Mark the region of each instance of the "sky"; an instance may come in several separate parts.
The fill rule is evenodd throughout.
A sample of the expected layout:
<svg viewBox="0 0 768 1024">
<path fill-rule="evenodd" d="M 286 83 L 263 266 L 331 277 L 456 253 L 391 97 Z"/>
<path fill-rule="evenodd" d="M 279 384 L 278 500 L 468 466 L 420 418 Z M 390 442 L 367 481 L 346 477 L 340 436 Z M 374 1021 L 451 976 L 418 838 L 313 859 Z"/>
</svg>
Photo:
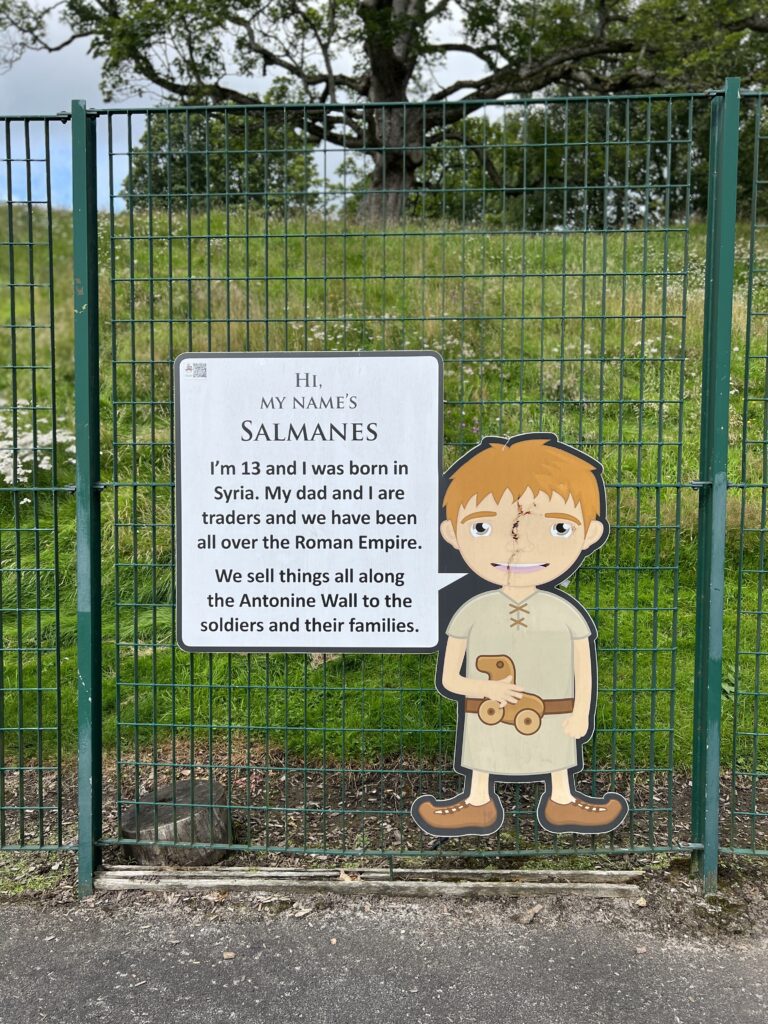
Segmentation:
<svg viewBox="0 0 768 1024">
<path fill-rule="evenodd" d="M 51 114 L 70 110 L 72 99 L 85 99 L 89 106 L 144 107 L 161 103 L 159 97 L 147 96 L 121 99 L 109 105 L 104 99 L 100 87 L 100 64 L 88 52 L 88 40 L 78 40 L 60 52 L 52 54 L 28 52 L 5 74 L 0 76 L 0 115 Z M 15 198 L 45 199 L 47 188 L 43 158 L 45 146 L 44 129 L 42 123 L 29 123 L 29 145 L 24 123 L 16 122 L 11 127 L 11 148 L 13 157 L 25 157 L 29 146 L 29 154 L 33 159 L 31 166 L 31 190 L 25 178 L 28 169 L 24 160 L 12 164 L 12 190 Z M 49 142 L 51 154 L 51 194 L 54 207 L 71 208 L 70 131 L 65 125 L 54 123 L 49 127 Z M 482 66 L 471 56 L 457 53 L 435 76 L 437 83 L 443 85 L 455 79 L 477 75 Z M 99 123 L 97 161 L 99 180 L 98 193 L 100 208 L 109 207 L 109 159 L 105 123 Z M 114 118 L 113 151 L 123 151 L 126 147 L 126 118 Z M 259 77 L 247 80 L 234 77 L 228 81 L 236 86 L 261 92 L 268 86 L 270 80 Z M 121 157 L 114 160 L 115 176 L 122 176 L 127 162 Z M 141 136 L 144 120 L 137 116 L 133 123 L 134 140 Z M 0 202 L 8 195 L 7 179 L 0 182 Z M 6 139 L 0 138 L 0 157 L 5 155 Z M 444 26 L 441 36 L 453 30 L 450 22 Z M 64 38 L 61 29 L 55 29 L 52 38 Z M 339 154 L 337 165 L 343 157 Z"/>
<path fill-rule="evenodd" d="M 80 40 L 58 53 L 48 54 L 28 52 L 6 73 L 0 76 L 0 110 L 3 115 L 52 114 L 70 110 L 72 99 L 85 99 L 90 106 L 105 106 L 99 85 L 100 64 L 88 54 L 87 40 Z M 71 136 L 68 126 L 54 123 L 50 126 L 51 174 L 51 191 L 53 206 L 71 208 Z M 34 160 L 44 155 L 44 134 L 41 124 L 30 124 L 30 155 Z M 44 164 L 37 163 L 32 166 L 32 199 L 44 198 L 46 190 Z M 12 127 L 12 157 L 26 156 L 25 125 L 17 122 Z M 102 138 L 99 146 L 100 207 L 106 204 L 107 152 Z M 25 168 L 22 164 L 15 164 L 13 191 L 17 198 L 25 196 L 26 186 L 22 178 Z M 0 184 L 0 200 L 7 196 L 7 183 Z M 138 97 L 135 102 L 125 101 L 120 106 L 141 105 Z"/>
</svg>

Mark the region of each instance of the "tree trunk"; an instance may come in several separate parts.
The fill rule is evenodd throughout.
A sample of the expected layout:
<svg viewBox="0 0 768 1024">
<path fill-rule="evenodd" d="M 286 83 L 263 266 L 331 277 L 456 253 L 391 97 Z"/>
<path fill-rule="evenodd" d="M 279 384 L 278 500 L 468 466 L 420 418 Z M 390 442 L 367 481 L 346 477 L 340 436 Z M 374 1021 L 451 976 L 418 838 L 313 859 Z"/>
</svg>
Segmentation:
<svg viewBox="0 0 768 1024">
<path fill-rule="evenodd" d="M 359 207 L 362 219 L 394 223 L 401 221 L 405 213 L 408 195 L 415 183 L 417 169 L 424 160 L 423 139 L 425 125 L 423 109 L 407 105 L 407 90 L 417 61 L 418 34 L 425 24 L 425 0 L 360 0 L 359 12 L 364 25 L 366 51 L 371 65 L 366 93 L 369 104 L 366 109 L 370 117 L 369 139 L 365 149 L 375 162 Z"/>
<path fill-rule="evenodd" d="M 367 221 L 385 222 L 391 224 L 400 222 L 405 216 L 409 194 L 416 182 L 416 173 L 424 158 L 423 139 L 423 113 L 419 106 L 382 106 L 374 115 L 376 137 L 371 153 L 374 163 L 360 207 L 360 216 Z"/>
</svg>

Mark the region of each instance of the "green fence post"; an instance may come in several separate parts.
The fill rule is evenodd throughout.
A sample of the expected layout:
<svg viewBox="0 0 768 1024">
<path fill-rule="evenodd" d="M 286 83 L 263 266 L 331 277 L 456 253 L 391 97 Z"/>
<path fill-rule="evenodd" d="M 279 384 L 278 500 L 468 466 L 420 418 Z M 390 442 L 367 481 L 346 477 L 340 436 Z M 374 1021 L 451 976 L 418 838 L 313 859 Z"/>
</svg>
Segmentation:
<svg viewBox="0 0 768 1024">
<path fill-rule="evenodd" d="M 692 840 L 700 847 L 694 854 L 694 869 L 707 892 L 716 890 L 719 843 L 720 746 L 724 609 L 724 584 L 732 300 L 733 293 L 739 121 L 739 78 L 728 78 L 723 92 L 713 97 L 711 115 L 703 351 L 696 624 L 692 822 Z"/>
<path fill-rule="evenodd" d="M 77 559 L 78 682 L 79 816 L 79 892 L 82 897 L 93 892 L 94 874 L 100 860 L 102 786 L 101 781 L 101 593 L 99 480 L 100 474 L 98 296 L 98 244 L 96 190 L 96 121 L 88 114 L 84 100 L 72 102 L 73 234 L 75 364 Z"/>
</svg>

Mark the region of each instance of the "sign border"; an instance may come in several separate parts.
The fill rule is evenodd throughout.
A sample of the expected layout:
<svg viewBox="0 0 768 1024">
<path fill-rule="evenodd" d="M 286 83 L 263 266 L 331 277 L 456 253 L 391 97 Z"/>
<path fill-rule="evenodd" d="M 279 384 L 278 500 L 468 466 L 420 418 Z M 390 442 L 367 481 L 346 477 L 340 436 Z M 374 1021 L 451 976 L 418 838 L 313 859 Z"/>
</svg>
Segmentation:
<svg viewBox="0 0 768 1024">
<path fill-rule="evenodd" d="M 202 360 L 224 358 L 262 359 L 267 358 L 325 359 L 336 358 L 429 357 L 435 359 L 438 365 L 437 513 L 435 530 L 439 532 L 441 510 L 440 499 L 443 472 L 444 388 L 443 375 L 444 363 L 441 353 L 431 349 L 407 350 L 355 351 L 336 351 L 207 352 L 184 351 L 175 357 L 173 368 L 173 419 L 174 429 L 173 446 L 175 535 L 174 552 L 175 587 L 174 591 L 175 637 L 178 647 L 187 653 L 215 654 L 348 653 L 375 653 L 414 654 L 433 653 L 440 648 L 439 541 L 435 583 L 437 590 L 437 639 L 432 646 L 418 647 L 308 646 L 267 646 L 227 647 L 191 646 L 182 641 L 182 632 L 181 490 L 181 418 L 180 386 L 181 364 L 188 359 Z"/>
</svg>

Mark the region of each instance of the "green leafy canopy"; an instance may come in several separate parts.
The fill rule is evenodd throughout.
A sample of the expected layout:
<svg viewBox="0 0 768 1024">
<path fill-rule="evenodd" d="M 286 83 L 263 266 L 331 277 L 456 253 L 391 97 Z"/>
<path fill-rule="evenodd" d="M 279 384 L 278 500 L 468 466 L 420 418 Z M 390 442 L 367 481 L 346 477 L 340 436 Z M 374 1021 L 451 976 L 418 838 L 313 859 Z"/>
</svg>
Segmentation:
<svg viewBox="0 0 768 1024">
<path fill-rule="evenodd" d="M 492 98 L 553 88 L 596 93 L 713 87 L 727 74 L 740 74 L 749 85 L 761 84 L 766 69 L 768 18 L 755 0 L 735 4 L 730 0 L 421 0 L 329 0 L 308 5 L 302 0 L 68 0 L 45 7 L 30 0 L 4 0 L 0 12 L 6 64 L 28 49 L 56 50 L 76 38 L 88 38 L 92 54 L 102 62 L 105 94 L 109 97 L 152 89 L 182 102 L 261 101 L 257 90 L 231 85 L 232 76 L 244 79 L 270 71 L 289 78 L 308 101 Z M 437 85 L 432 72 L 456 53 L 473 56 L 473 75 Z M 71 35 L 53 43 L 45 33 L 56 13 Z"/>
<path fill-rule="evenodd" d="M 285 205 L 314 174 L 298 149 L 326 143 L 344 148 L 365 170 L 361 212 L 380 217 L 400 216 L 410 193 L 443 172 L 445 160 L 433 157 L 457 131 L 466 135 L 466 119 L 486 101 L 508 96 L 534 96 L 553 92 L 593 94 L 701 90 L 719 86 L 726 75 L 739 75 L 745 87 L 762 85 L 768 60 L 768 17 L 755 0 L 597 0 L 330 0 L 309 4 L 302 0 L 61 0 L 46 8 L 31 0 L 0 0 L 0 25 L 5 63 L 10 64 L 28 49 L 54 51 L 79 38 L 88 38 L 91 52 L 101 62 L 104 94 L 109 98 L 149 91 L 180 104 L 234 104 L 270 102 L 276 94 L 260 94 L 255 81 L 266 76 L 285 97 L 306 104 L 293 118 L 290 139 L 282 147 L 287 167 L 278 171 L 267 125 L 260 146 L 263 195 L 281 191 Z M 225 131 L 219 115 L 214 122 L 196 117 L 158 147 L 145 137 L 133 173 L 145 195 L 152 191 L 146 177 L 172 179 L 194 194 L 210 180 L 211 165 L 177 155 L 197 148 L 196 133 Z M 243 192 L 246 156 L 216 169 L 215 188 Z M 55 43 L 46 34 L 55 13 L 70 33 Z M 457 66 L 456 57 L 468 71 L 446 83 L 445 68 Z M 382 107 L 381 103 L 426 102 L 422 108 Z"/>
</svg>

